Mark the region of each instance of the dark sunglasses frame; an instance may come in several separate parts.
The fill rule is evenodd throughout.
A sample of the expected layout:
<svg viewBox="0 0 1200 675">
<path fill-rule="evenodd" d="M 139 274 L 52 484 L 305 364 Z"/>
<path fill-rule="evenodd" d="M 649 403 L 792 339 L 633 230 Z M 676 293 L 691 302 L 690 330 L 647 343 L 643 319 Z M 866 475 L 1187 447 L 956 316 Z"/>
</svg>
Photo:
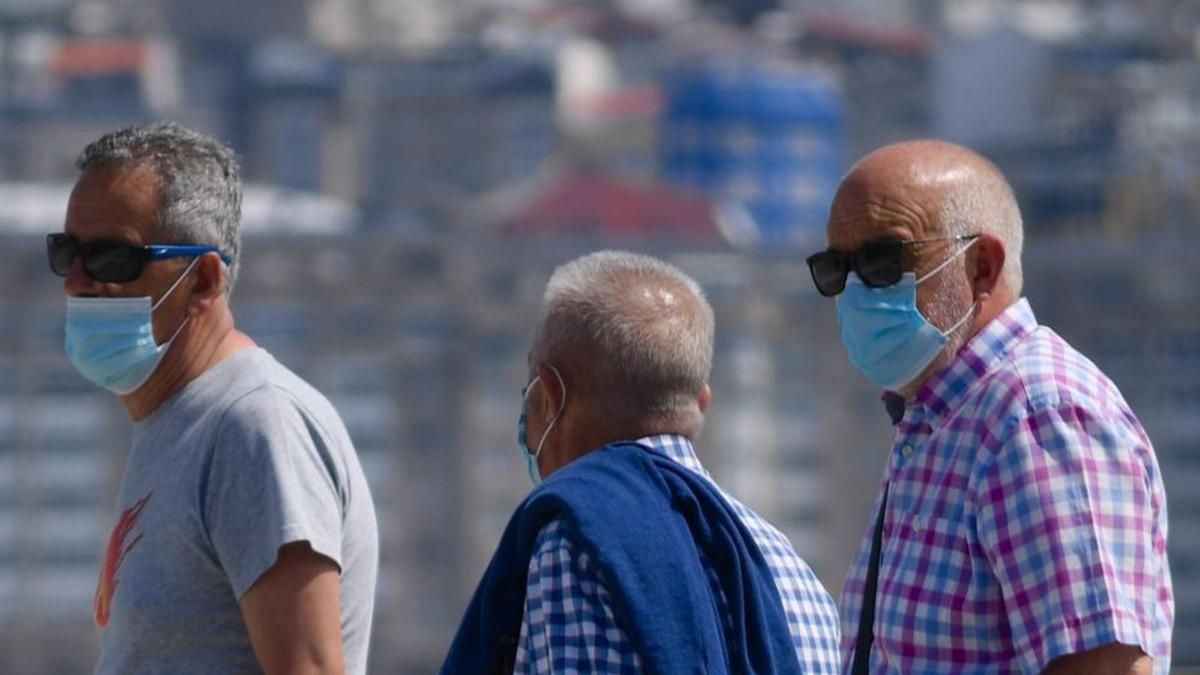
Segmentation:
<svg viewBox="0 0 1200 675">
<path fill-rule="evenodd" d="M 52 233 L 47 235 L 47 252 L 50 268 L 56 275 L 64 277 L 68 274 L 76 258 L 82 258 L 85 272 L 94 280 L 107 283 L 118 283 L 131 281 L 140 277 L 146 265 L 154 261 L 184 257 L 196 257 L 211 252 L 216 252 L 226 264 L 232 266 L 232 260 L 215 246 L 199 245 L 167 245 L 155 244 L 142 246 L 114 240 L 98 240 L 82 242 L 72 235 L 64 233 Z"/>
<path fill-rule="evenodd" d="M 855 272 L 865 285 L 874 288 L 883 288 L 899 283 L 905 271 L 905 249 L 909 246 L 918 244 L 950 241 L 954 242 L 967 241 L 978 238 L 979 234 L 904 240 L 890 240 L 870 242 L 853 251 L 843 251 L 828 249 L 809 256 L 806 261 L 818 292 L 825 297 L 834 297 L 843 291 L 850 271 Z"/>
</svg>

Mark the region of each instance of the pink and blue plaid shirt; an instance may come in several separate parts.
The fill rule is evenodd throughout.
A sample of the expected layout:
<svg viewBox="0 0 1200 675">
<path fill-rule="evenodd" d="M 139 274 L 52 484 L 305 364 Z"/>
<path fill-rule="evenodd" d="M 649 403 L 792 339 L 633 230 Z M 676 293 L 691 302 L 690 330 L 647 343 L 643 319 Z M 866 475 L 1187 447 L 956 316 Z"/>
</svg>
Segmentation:
<svg viewBox="0 0 1200 675">
<path fill-rule="evenodd" d="M 871 673 L 1038 673 L 1054 658 L 1116 642 L 1138 646 L 1154 659 L 1154 673 L 1168 673 L 1174 599 L 1166 553 L 1167 517 L 1165 491 L 1150 440 L 1114 385 L 1095 366 L 1052 331 L 1037 324 L 1029 303 L 1023 299 L 993 321 L 903 407 L 880 493 L 887 486 Z M 854 651 L 877 503 L 868 531 L 847 579 L 842 598 L 842 654 L 847 672 Z"/>
</svg>

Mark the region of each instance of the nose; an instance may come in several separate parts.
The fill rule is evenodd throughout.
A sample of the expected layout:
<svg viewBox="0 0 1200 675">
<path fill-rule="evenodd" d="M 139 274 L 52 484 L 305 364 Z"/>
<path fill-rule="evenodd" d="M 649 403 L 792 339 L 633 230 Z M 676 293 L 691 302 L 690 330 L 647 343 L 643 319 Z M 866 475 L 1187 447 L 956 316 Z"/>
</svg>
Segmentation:
<svg viewBox="0 0 1200 675">
<path fill-rule="evenodd" d="M 76 257 L 64 280 L 64 288 L 67 295 L 75 297 L 80 296 L 92 296 L 99 295 L 101 284 L 89 276 L 83 266 L 82 258 Z"/>
</svg>

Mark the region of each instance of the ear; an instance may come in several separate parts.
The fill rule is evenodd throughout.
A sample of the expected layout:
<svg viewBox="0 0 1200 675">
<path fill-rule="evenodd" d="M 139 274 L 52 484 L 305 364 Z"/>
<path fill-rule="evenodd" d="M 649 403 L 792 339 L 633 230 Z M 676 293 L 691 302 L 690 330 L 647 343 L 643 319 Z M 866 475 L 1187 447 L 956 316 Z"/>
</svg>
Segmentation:
<svg viewBox="0 0 1200 675">
<path fill-rule="evenodd" d="M 560 381 L 561 368 L 555 369 L 545 365 L 538 365 L 539 382 L 544 394 L 544 404 L 540 412 L 547 423 L 557 415 L 563 403 L 565 394 L 565 376 Z"/>
<path fill-rule="evenodd" d="M 996 237 L 990 234 L 983 234 L 969 259 L 967 269 L 975 301 L 981 304 L 987 300 L 996 290 L 999 283 L 1006 258 L 1006 254 L 1003 243 Z"/>
<path fill-rule="evenodd" d="M 187 311 L 189 316 L 196 316 L 210 309 L 213 304 L 222 299 L 226 281 L 225 276 L 224 264 L 219 255 L 213 251 L 203 255 L 197 262 L 192 274 L 194 279 L 188 304 Z"/>
<path fill-rule="evenodd" d="M 711 403 L 712 395 L 711 387 L 707 384 L 705 384 L 697 401 L 700 412 L 704 413 Z"/>
</svg>

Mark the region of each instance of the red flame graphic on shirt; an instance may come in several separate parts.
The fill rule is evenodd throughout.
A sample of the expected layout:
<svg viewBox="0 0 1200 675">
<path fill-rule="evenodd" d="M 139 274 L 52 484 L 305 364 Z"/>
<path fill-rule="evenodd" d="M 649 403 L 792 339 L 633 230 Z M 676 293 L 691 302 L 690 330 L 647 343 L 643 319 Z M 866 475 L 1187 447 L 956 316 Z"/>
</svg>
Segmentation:
<svg viewBox="0 0 1200 675">
<path fill-rule="evenodd" d="M 143 537 L 139 534 L 126 544 L 126 540 L 136 526 L 141 517 L 142 513 L 152 494 L 151 492 L 124 511 L 111 533 L 102 565 L 94 602 L 94 619 L 97 626 L 104 629 L 108 625 L 111 612 L 111 606 L 118 584 L 117 574 L 125 557 Z"/>
</svg>

